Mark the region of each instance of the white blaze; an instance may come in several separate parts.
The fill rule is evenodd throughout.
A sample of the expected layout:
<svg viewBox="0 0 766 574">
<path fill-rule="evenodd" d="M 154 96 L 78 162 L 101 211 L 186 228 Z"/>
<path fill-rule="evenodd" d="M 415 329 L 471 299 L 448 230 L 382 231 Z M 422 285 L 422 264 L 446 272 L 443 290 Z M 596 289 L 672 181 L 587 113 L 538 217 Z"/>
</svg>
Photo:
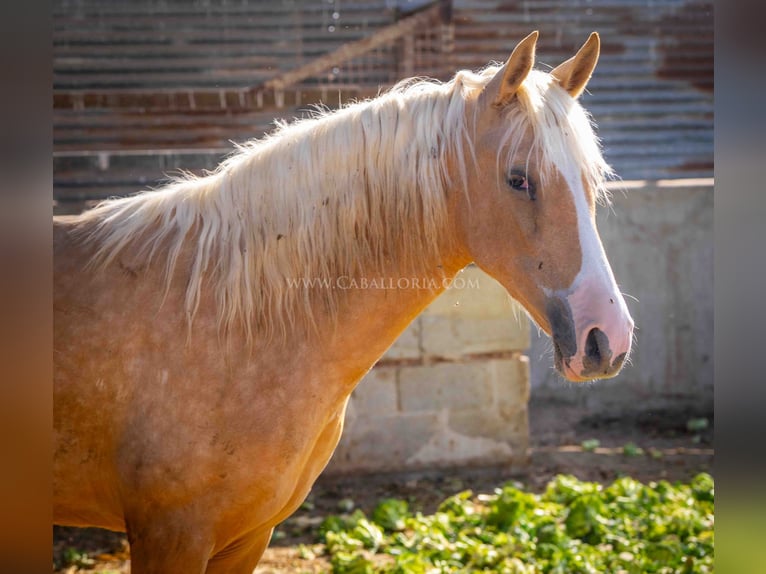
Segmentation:
<svg viewBox="0 0 766 574">
<path fill-rule="evenodd" d="M 579 239 L 582 257 L 580 269 L 571 286 L 567 289 L 555 293 L 569 302 L 572 313 L 577 343 L 577 352 L 568 365 L 577 376 L 583 372 L 583 355 L 588 334 L 593 328 L 598 328 L 607 335 L 612 354 L 610 362 L 622 353 L 629 354 L 632 340 L 633 322 L 623 297 L 617 285 L 590 213 L 588 202 L 579 171 L 570 161 L 565 164 L 557 166 L 564 178 L 573 197 L 576 213 Z"/>
</svg>

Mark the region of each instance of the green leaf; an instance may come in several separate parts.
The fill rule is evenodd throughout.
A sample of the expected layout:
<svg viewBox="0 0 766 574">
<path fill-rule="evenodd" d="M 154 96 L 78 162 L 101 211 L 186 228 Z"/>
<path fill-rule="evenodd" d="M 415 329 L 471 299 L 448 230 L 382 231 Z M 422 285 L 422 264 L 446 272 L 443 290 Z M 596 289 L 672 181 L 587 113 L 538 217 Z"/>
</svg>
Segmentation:
<svg viewBox="0 0 766 574">
<path fill-rule="evenodd" d="M 694 418 L 688 420 L 686 424 L 687 430 L 694 433 L 699 432 L 708 428 L 709 422 L 707 418 Z"/>
<path fill-rule="evenodd" d="M 565 521 L 566 531 L 571 536 L 585 541 L 591 544 L 597 544 L 602 541 L 605 531 L 603 515 L 605 509 L 603 504 L 596 494 L 586 494 L 573 501 L 569 508 Z"/>
<path fill-rule="evenodd" d="M 691 486 L 692 492 L 695 498 L 700 501 L 714 502 L 714 482 L 712 476 L 707 473 L 700 473 L 692 479 Z"/>
<path fill-rule="evenodd" d="M 523 515 L 536 505 L 537 499 L 532 495 L 519 490 L 512 486 L 506 485 L 499 493 L 497 497 L 489 506 L 489 512 L 487 516 L 487 523 L 501 529 L 506 530 L 518 522 Z"/>
<path fill-rule="evenodd" d="M 375 574 L 375 569 L 373 564 L 369 559 L 362 555 L 345 552 L 339 552 L 333 556 L 331 562 L 334 574 Z"/>
<path fill-rule="evenodd" d="M 597 439 L 586 439 L 581 444 L 583 450 L 589 452 L 593 451 L 600 446 L 600 441 Z"/>
<path fill-rule="evenodd" d="M 409 515 L 407 502 L 399 499 L 388 498 L 381 501 L 372 513 L 372 520 L 387 531 L 390 532 L 403 530 L 405 525 L 405 520 Z"/>
<path fill-rule="evenodd" d="M 623 446 L 623 453 L 627 456 L 639 456 L 644 454 L 644 450 L 633 443 L 629 442 Z"/>
<path fill-rule="evenodd" d="M 438 511 L 449 514 L 456 517 L 461 517 L 472 513 L 473 506 L 471 500 L 473 493 L 471 490 L 466 490 L 450 497 L 443 501 L 439 507 Z"/>
<path fill-rule="evenodd" d="M 338 515 L 332 515 L 326 518 L 321 524 L 318 531 L 323 540 L 328 532 L 340 532 L 352 530 L 357 525 L 360 520 L 365 518 L 364 513 L 360 510 L 356 510 L 353 514 L 337 516 Z"/>
<path fill-rule="evenodd" d="M 379 548 L 384 541 L 384 536 L 382 530 L 375 524 L 365 519 L 361 519 L 355 528 L 350 533 L 355 539 L 361 541 L 365 548 L 375 551 Z"/>
</svg>

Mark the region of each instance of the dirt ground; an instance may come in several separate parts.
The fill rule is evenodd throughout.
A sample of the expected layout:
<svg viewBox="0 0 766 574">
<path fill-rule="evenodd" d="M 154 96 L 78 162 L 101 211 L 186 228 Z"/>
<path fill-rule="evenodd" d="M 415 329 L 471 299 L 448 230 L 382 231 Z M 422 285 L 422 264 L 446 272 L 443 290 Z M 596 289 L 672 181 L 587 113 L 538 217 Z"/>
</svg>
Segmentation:
<svg viewBox="0 0 766 574">
<path fill-rule="evenodd" d="M 382 498 L 393 497 L 408 499 L 412 509 L 432 513 L 441 500 L 459 491 L 470 489 L 475 493 L 490 492 L 509 480 L 519 481 L 532 491 L 540 492 L 552 477 L 560 473 L 572 474 L 581 479 L 608 483 L 625 473 L 644 482 L 662 479 L 687 480 L 702 470 L 713 474 L 713 413 L 683 409 L 616 414 L 587 412 L 581 407 L 530 402 L 530 465 L 522 470 L 503 467 L 454 469 L 449 471 L 352 477 L 320 477 L 302 508 L 278 528 L 255 574 L 317 573 L 329 571 L 329 565 L 313 533 L 325 516 L 357 508 L 369 513 Z M 78 573 L 129 573 L 129 555 L 127 542 L 124 535 L 101 530 L 55 527 L 53 534 L 54 573 Z M 583 449 L 582 443 L 594 439 L 599 441 L 598 447 Z M 702 426 L 705 419 L 708 427 L 690 430 L 688 424 Z"/>
</svg>

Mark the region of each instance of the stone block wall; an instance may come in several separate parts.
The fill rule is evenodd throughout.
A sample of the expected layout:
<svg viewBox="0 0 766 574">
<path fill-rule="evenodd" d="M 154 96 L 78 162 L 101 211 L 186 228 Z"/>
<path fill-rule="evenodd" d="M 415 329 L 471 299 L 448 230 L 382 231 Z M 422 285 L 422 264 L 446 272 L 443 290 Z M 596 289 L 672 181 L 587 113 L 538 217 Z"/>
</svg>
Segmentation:
<svg viewBox="0 0 766 574">
<path fill-rule="evenodd" d="M 529 396 L 529 362 L 524 353 L 530 344 L 530 326 L 526 315 L 498 283 L 473 265 L 459 275 L 454 284 L 425 310 L 407 329 L 357 387 L 350 399 L 342 439 L 327 469 L 328 473 L 418 470 L 472 464 L 504 464 L 519 466 L 526 464 L 528 440 L 527 404 Z"/>
</svg>

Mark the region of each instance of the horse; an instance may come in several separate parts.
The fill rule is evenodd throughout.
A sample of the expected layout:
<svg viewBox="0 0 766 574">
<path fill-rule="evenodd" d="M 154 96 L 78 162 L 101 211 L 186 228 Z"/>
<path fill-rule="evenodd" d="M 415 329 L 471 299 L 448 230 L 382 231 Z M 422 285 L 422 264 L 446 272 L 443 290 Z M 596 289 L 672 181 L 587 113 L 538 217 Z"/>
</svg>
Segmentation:
<svg viewBox="0 0 766 574">
<path fill-rule="evenodd" d="M 269 136 L 242 144 L 214 170 L 198 176 L 180 175 L 158 189 L 106 201 L 79 215 L 54 217 L 54 524 L 127 531 L 133 573 L 252 572 L 269 542 L 273 529 L 299 507 L 333 453 L 341 435 L 347 401 L 356 384 L 414 318 L 471 262 L 499 281 L 553 341 L 555 369 L 572 382 L 616 376 L 629 354 L 634 324 L 609 265 L 595 225 L 595 204 L 609 201 L 605 183 L 616 176 L 603 157 L 592 120 L 579 101 L 601 52 L 595 31 L 573 57 L 548 72 L 534 69 L 537 31 L 517 44 L 507 61 L 476 72 L 462 70 L 446 83 L 415 77 L 376 97 L 279 125 Z M 402 277 L 421 278 L 399 289 L 342 288 L 375 277 L 395 284 Z"/>
</svg>

